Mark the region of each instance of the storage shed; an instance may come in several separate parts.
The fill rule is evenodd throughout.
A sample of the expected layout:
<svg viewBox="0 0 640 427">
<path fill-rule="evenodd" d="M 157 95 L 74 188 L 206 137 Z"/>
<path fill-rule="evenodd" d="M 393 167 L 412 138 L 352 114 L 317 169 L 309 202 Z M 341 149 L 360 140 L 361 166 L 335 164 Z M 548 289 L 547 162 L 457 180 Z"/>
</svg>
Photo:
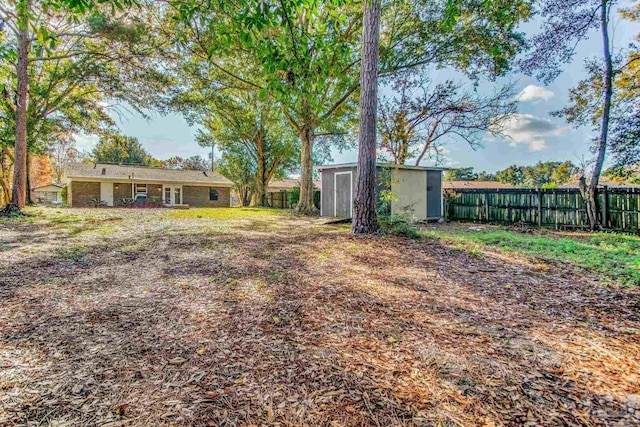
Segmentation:
<svg viewBox="0 0 640 427">
<path fill-rule="evenodd" d="M 442 174 L 447 168 L 395 165 L 380 164 L 376 166 L 377 196 L 379 200 L 382 191 L 389 190 L 392 194 L 391 207 L 391 214 L 407 214 L 413 216 L 415 220 L 437 220 L 443 216 L 443 183 Z M 317 167 L 321 175 L 321 216 L 330 217 L 348 218 L 352 217 L 356 183 L 357 179 L 357 164 L 353 163 Z"/>
</svg>

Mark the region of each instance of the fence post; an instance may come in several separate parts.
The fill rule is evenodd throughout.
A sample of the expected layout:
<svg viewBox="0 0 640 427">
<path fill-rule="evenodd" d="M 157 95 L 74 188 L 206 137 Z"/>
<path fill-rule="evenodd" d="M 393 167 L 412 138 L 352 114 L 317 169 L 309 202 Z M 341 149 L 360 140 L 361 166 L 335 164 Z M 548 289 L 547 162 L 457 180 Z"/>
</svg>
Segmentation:
<svg viewBox="0 0 640 427">
<path fill-rule="evenodd" d="M 537 206 L 538 218 L 538 226 L 542 228 L 542 191 L 541 187 L 537 187 L 538 202 Z"/>
<path fill-rule="evenodd" d="M 556 191 L 554 189 L 553 194 L 554 198 L 555 216 L 555 229 L 558 230 L 558 200 Z"/>
<path fill-rule="evenodd" d="M 485 221 L 488 222 L 489 222 L 489 200 L 488 193 L 486 192 L 483 193 L 484 198 L 485 212 Z"/>
<path fill-rule="evenodd" d="M 609 207 L 608 192 L 608 188 L 607 186 L 603 186 L 603 200 L 602 221 L 603 225 L 608 228 L 609 226 Z"/>
</svg>

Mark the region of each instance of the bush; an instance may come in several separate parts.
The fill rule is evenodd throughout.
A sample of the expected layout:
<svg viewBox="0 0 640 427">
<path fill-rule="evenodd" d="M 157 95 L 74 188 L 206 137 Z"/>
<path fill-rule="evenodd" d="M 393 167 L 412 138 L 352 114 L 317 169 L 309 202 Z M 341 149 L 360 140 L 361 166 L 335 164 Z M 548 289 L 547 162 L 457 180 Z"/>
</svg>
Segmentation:
<svg viewBox="0 0 640 427">
<path fill-rule="evenodd" d="M 61 191 L 61 196 L 63 204 L 68 204 L 68 186 L 64 186 Z"/>
<path fill-rule="evenodd" d="M 420 237 L 419 232 L 411 218 L 411 217 L 403 215 L 389 215 L 387 216 L 381 216 L 379 219 L 382 231 L 390 234 L 401 235 L 411 238 L 416 238 Z"/>
<path fill-rule="evenodd" d="M 108 207 L 108 206 L 107 202 L 99 199 L 94 199 L 96 198 L 89 200 L 88 205 L 90 207 L 97 208 L 104 207 Z"/>
</svg>

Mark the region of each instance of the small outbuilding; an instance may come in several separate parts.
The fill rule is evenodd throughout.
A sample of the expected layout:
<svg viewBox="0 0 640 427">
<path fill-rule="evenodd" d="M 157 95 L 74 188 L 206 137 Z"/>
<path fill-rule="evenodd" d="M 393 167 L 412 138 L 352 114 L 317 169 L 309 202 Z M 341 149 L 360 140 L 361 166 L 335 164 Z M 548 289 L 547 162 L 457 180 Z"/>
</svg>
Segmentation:
<svg viewBox="0 0 640 427">
<path fill-rule="evenodd" d="M 439 219 L 443 217 L 443 172 L 446 168 L 399 165 L 378 164 L 376 168 L 377 196 L 379 201 L 384 199 L 390 202 L 390 214 L 402 214 L 409 215 L 419 221 Z M 317 167 L 321 175 L 321 216 L 330 217 L 348 218 L 352 217 L 357 175 L 357 164 L 353 163 Z"/>
<path fill-rule="evenodd" d="M 61 184 L 53 183 L 52 184 L 40 186 L 33 188 L 31 196 L 33 200 L 37 203 L 47 205 L 60 205 L 63 203 L 62 196 L 62 190 L 65 186 Z"/>
</svg>

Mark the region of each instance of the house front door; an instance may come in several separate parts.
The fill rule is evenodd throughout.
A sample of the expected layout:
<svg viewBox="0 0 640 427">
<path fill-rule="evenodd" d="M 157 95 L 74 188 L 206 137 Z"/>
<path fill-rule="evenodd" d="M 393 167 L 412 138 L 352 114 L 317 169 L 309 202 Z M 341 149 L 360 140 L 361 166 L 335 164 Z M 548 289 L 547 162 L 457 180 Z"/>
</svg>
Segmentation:
<svg viewBox="0 0 640 427">
<path fill-rule="evenodd" d="M 167 205 L 173 206 L 182 204 L 182 188 L 178 186 L 164 186 L 164 196 L 163 194 L 164 204 Z"/>
</svg>

